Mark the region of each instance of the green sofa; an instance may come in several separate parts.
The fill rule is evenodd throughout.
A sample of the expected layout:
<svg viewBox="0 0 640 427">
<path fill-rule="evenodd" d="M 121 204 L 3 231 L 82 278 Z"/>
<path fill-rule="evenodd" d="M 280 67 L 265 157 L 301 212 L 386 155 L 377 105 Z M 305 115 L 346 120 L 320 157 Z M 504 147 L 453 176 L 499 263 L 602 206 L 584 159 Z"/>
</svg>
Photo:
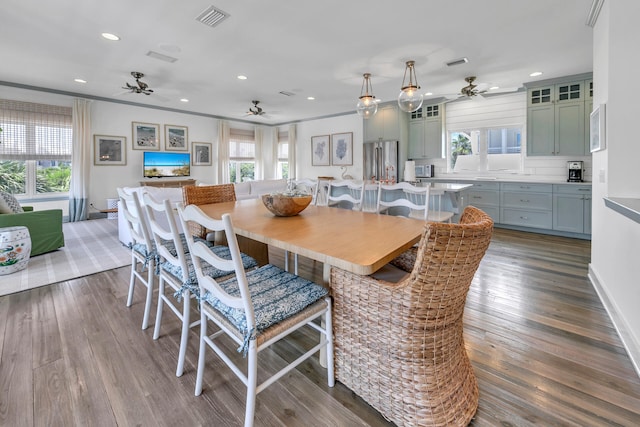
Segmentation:
<svg viewBox="0 0 640 427">
<path fill-rule="evenodd" d="M 32 242 L 31 256 L 33 256 L 52 251 L 64 246 L 64 237 L 62 225 L 62 210 L 58 209 L 34 211 L 32 207 L 23 207 L 24 213 L 0 214 L 0 228 L 15 226 L 27 226 Z"/>
</svg>

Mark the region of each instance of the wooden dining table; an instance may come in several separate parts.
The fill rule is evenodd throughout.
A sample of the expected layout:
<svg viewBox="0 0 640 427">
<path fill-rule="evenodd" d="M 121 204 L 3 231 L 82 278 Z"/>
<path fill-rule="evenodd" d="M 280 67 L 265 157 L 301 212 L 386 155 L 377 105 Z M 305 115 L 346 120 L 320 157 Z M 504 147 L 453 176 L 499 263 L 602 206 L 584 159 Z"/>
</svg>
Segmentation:
<svg viewBox="0 0 640 427">
<path fill-rule="evenodd" d="M 225 213 L 230 214 L 236 234 L 275 247 L 324 263 L 324 283 L 328 285 L 330 267 L 334 266 L 361 275 L 370 275 L 419 241 L 425 225 L 424 221 L 330 207 L 310 205 L 298 215 L 287 217 L 278 217 L 268 211 L 259 198 L 239 201 L 203 205 L 199 206 L 204 213 L 214 218 L 219 218 Z"/>
</svg>

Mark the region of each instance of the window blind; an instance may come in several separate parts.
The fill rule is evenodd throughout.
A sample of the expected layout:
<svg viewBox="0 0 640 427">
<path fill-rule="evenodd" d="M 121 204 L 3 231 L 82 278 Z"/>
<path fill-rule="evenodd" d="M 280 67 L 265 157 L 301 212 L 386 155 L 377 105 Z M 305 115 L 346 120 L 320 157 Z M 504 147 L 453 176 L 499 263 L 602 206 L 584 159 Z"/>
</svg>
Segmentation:
<svg viewBox="0 0 640 427">
<path fill-rule="evenodd" d="M 4 160 L 63 160 L 70 161 L 72 153 L 72 109 L 73 108 L 9 100 L 0 100 L 0 126 L 3 130 L 0 134 L 0 158 Z"/>
<path fill-rule="evenodd" d="M 229 157 L 233 159 L 251 159 L 255 158 L 255 134 L 253 130 L 230 129 Z"/>
</svg>

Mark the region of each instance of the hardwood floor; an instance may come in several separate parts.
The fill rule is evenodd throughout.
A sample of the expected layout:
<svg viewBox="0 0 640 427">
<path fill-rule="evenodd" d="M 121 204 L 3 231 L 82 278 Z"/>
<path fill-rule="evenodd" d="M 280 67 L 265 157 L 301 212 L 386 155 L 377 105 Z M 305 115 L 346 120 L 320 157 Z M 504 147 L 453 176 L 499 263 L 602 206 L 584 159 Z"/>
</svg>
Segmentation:
<svg viewBox="0 0 640 427">
<path fill-rule="evenodd" d="M 104 426 L 117 425 L 216 426 L 241 425 L 244 411 L 244 386 L 212 352 L 208 353 L 203 396 L 194 397 L 198 328 L 191 332 L 184 375 L 177 379 L 175 372 L 179 342 L 179 321 L 167 310 L 164 315 L 161 338 L 152 340 L 152 326 L 143 332 L 140 328 L 144 296 L 142 287 L 137 287 L 133 307 L 125 307 L 129 266 L 0 298 L 0 426 Z M 591 242 L 497 229 L 468 295 L 465 316 L 465 340 L 480 387 L 480 405 L 472 426 L 561 426 L 640 425 L 640 381 L 606 313 L 586 276 Z M 333 389 L 327 388 L 325 371 L 313 358 L 262 392 L 257 399 L 256 426 L 390 426 L 376 411 L 339 383 Z M 272 372 L 298 349 L 309 344 L 311 335 L 296 333 L 293 339 L 278 344 L 274 351 L 267 352 L 260 368 Z M 301 258 L 300 275 L 321 280 L 322 265 Z M 271 251 L 273 263 L 283 265 L 282 252 Z"/>
</svg>

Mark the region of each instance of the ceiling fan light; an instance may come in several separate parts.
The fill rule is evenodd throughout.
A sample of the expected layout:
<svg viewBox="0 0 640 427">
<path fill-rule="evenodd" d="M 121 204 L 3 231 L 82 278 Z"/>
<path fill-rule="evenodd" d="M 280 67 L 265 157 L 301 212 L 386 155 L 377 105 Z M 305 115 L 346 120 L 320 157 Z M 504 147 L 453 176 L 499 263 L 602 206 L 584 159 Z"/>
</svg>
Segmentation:
<svg viewBox="0 0 640 427">
<path fill-rule="evenodd" d="M 361 91 L 361 95 L 357 104 L 356 107 L 357 114 L 361 116 L 365 119 L 369 118 L 377 113 L 378 107 L 375 97 L 368 92 L 373 89 L 372 88 L 370 80 L 371 74 L 369 73 L 363 73 L 363 81 Z"/>
<path fill-rule="evenodd" d="M 406 61 L 405 74 L 403 80 L 402 88 L 397 100 L 400 110 L 407 112 L 413 112 L 419 109 L 422 105 L 425 96 L 420 91 L 420 86 L 418 85 L 414 67 L 415 61 Z M 405 81 L 407 76 L 407 71 L 409 75 L 409 83 L 405 85 Z"/>
</svg>

